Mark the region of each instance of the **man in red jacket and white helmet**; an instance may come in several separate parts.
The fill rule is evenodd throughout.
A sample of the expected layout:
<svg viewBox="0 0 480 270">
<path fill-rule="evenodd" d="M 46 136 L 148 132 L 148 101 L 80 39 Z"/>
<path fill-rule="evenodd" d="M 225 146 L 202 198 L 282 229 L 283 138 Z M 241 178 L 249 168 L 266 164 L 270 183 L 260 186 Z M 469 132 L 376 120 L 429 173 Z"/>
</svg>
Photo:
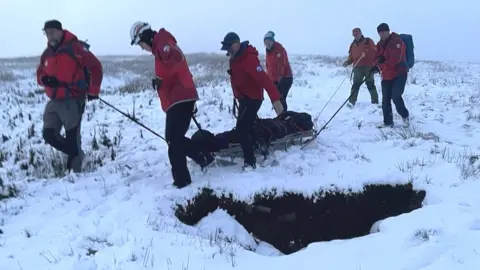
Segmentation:
<svg viewBox="0 0 480 270">
<path fill-rule="evenodd" d="M 160 99 L 162 109 L 166 114 L 165 135 L 168 146 L 168 152 L 174 184 L 178 188 L 183 188 L 191 183 L 191 177 L 187 165 L 186 158 L 187 156 L 193 160 L 203 168 L 211 164 L 214 159 L 209 153 L 202 153 L 201 148 L 185 135 L 189 128 L 195 107 L 195 103 L 199 98 L 187 61 L 174 36 L 162 27 L 159 31 L 153 31 L 148 23 L 144 22 L 135 22 L 130 29 L 131 45 L 139 45 L 142 49 L 152 53 L 155 58 L 155 77 L 152 81 L 152 85 L 157 92 Z"/>
</svg>

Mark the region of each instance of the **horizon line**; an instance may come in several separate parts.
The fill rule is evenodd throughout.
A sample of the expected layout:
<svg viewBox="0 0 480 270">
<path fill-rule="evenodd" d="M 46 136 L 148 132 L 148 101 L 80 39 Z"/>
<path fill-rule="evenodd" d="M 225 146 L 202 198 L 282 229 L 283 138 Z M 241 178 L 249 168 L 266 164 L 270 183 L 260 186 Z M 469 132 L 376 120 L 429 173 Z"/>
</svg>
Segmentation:
<svg viewBox="0 0 480 270">
<path fill-rule="evenodd" d="M 148 54 L 94 54 L 99 58 L 103 58 L 126 57 L 149 57 L 153 55 Z M 420 59 L 416 59 L 415 62 L 432 62 L 457 63 L 480 64 L 480 61 L 468 61 L 446 60 L 442 60 Z M 348 55 L 342 56 L 338 56 L 325 54 L 313 53 L 308 54 L 306 53 L 293 53 L 288 56 L 294 56 L 298 57 L 305 56 L 316 56 L 334 58 L 346 58 Z M 22 56 L 0 57 L 0 61 L 9 61 L 18 59 L 35 58 L 40 58 L 41 54 L 38 55 Z M 202 54 L 211 55 L 225 56 L 225 53 L 215 52 L 193 52 L 189 53 L 185 53 L 186 56 L 193 55 L 198 55 Z M 259 51 L 259 56 L 265 56 L 265 53 L 260 53 Z"/>
</svg>

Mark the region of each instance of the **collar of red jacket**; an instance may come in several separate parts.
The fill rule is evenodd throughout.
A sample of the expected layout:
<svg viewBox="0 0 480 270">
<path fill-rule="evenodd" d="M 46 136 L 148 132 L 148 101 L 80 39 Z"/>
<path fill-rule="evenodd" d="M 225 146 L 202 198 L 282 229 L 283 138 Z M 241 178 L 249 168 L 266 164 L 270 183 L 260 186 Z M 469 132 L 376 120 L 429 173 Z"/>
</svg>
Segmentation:
<svg viewBox="0 0 480 270">
<path fill-rule="evenodd" d="M 380 40 L 379 44 L 382 45 L 389 42 L 391 40 L 395 38 L 399 37 L 399 35 L 397 33 L 393 32 L 392 31 L 388 38 L 384 40 Z"/>
<path fill-rule="evenodd" d="M 249 53 L 256 53 L 252 51 L 249 51 L 252 49 L 256 51 L 256 49 L 251 46 L 250 47 L 249 41 L 243 41 L 240 45 L 240 47 L 238 51 L 235 55 L 235 56 L 230 59 L 230 61 L 240 60 L 245 58 Z M 258 51 L 257 54 L 258 56 Z"/>
<path fill-rule="evenodd" d="M 278 42 L 275 41 L 270 49 L 266 48 L 266 52 L 268 53 L 272 53 L 276 47 L 278 43 Z"/>
</svg>

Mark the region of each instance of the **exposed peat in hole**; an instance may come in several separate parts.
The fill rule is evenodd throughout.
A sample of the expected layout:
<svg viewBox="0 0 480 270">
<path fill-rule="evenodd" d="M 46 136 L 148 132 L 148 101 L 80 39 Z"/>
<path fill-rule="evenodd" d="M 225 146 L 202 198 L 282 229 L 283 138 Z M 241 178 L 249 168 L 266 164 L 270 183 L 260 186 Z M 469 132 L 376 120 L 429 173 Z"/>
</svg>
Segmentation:
<svg viewBox="0 0 480 270">
<path fill-rule="evenodd" d="M 220 194 L 208 188 L 201 189 L 198 194 L 184 205 L 178 205 L 175 214 L 180 221 L 188 225 L 195 225 L 204 217 L 218 208 L 224 209 L 258 239 L 269 243 L 285 254 L 290 254 L 298 251 L 311 243 L 339 239 L 348 239 L 367 235 L 375 222 L 386 218 L 410 212 L 421 207 L 426 194 L 423 190 L 415 191 L 410 183 L 402 185 L 366 185 L 361 193 L 333 191 L 319 191 L 310 197 L 291 192 L 279 192 L 272 190 L 255 194 L 252 200 L 248 202 L 235 200 L 231 193 Z"/>
</svg>

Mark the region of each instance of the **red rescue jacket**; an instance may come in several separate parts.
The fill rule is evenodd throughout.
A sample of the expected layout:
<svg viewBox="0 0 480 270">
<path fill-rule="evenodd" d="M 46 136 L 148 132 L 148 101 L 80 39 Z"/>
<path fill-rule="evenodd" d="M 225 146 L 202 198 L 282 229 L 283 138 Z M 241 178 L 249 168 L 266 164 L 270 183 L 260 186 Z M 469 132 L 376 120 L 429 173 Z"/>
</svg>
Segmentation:
<svg viewBox="0 0 480 270">
<path fill-rule="evenodd" d="M 55 49 L 49 44 L 41 56 L 39 65 L 36 72 L 37 79 L 37 83 L 45 88 L 46 95 L 51 99 L 84 98 L 87 94 L 94 95 L 98 95 L 100 90 L 101 83 L 103 79 L 103 70 L 100 62 L 95 55 L 86 49 L 79 41 L 76 36 L 67 30 L 64 29 L 63 38 L 59 45 Z M 52 76 L 57 78 L 62 85 L 56 88 L 45 87 L 41 80 L 43 76 Z M 84 67 L 88 69 L 90 79 L 89 85 L 87 85 L 86 75 L 84 71 Z"/>
<path fill-rule="evenodd" d="M 261 66 L 258 57 L 258 51 L 247 41 L 241 43 L 240 49 L 234 57 L 230 59 L 230 66 L 231 84 L 235 98 L 240 99 L 244 97 L 257 100 L 263 100 L 264 96 L 263 91 L 266 90 L 272 102 L 280 100 L 280 94 L 275 86 L 267 74 Z"/>
<path fill-rule="evenodd" d="M 266 67 L 268 74 L 270 78 L 273 82 L 278 82 L 281 78 L 286 77 L 292 77 L 292 72 L 287 53 L 284 47 L 279 42 L 275 42 L 271 49 L 266 49 Z"/>
<path fill-rule="evenodd" d="M 392 32 L 387 40 L 380 40 L 377 44 L 377 58 L 382 55 L 385 57 L 385 62 L 378 65 L 381 71 L 382 79 L 385 80 L 392 80 L 400 74 L 408 74 L 408 68 L 406 60 L 406 46 L 398 34 Z"/>
<path fill-rule="evenodd" d="M 194 101 L 199 99 L 197 91 L 193 80 L 193 76 L 190 71 L 185 57 L 182 51 L 177 44 L 175 37 L 169 32 L 163 28 L 158 31 L 153 40 L 152 53 L 155 57 L 155 75 L 162 80 L 162 86 L 157 89 L 157 92 L 161 102 L 162 110 L 165 112 L 173 106 L 181 102 Z"/>
</svg>

